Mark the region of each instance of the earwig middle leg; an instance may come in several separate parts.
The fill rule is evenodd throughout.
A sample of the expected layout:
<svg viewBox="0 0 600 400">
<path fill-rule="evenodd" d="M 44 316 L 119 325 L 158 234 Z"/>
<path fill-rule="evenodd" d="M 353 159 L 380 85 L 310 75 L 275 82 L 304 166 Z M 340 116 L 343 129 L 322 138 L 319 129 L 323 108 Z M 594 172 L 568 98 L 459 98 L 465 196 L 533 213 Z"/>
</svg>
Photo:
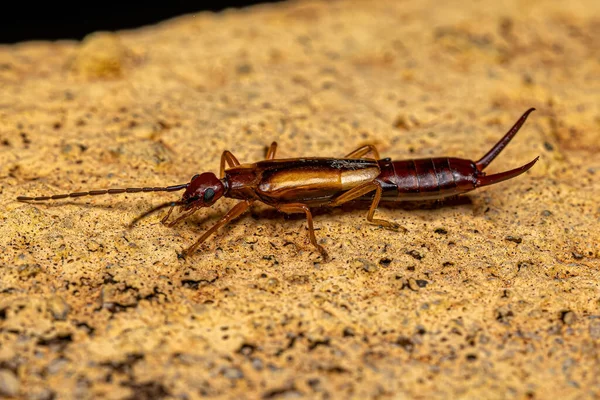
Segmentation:
<svg viewBox="0 0 600 400">
<path fill-rule="evenodd" d="M 274 141 L 270 146 L 267 152 L 265 159 L 267 160 L 271 160 L 275 159 L 275 156 L 277 148 L 277 142 Z"/>
<path fill-rule="evenodd" d="M 224 178 L 225 166 L 225 162 L 231 168 L 240 165 L 240 163 L 237 159 L 230 151 L 226 150 L 222 154 L 220 162 L 220 178 Z"/>
<path fill-rule="evenodd" d="M 237 204 L 231 209 L 214 225 L 209 229 L 190 247 L 184 252 L 184 255 L 187 256 L 191 255 L 206 239 L 214 233 L 220 228 L 230 222 L 244 213 L 249 207 L 254 202 L 250 200 L 246 200 Z"/>
<path fill-rule="evenodd" d="M 400 225 L 394 222 L 381 219 L 377 219 L 373 218 L 382 196 L 382 188 L 378 182 L 367 182 L 348 191 L 333 200 L 328 206 L 335 207 L 347 202 L 357 199 L 373 191 L 376 191 L 374 197 L 367 215 L 367 221 L 371 223 L 379 225 L 389 229 L 396 229 L 400 228 Z"/>
<path fill-rule="evenodd" d="M 326 251 L 322 246 L 317 243 L 316 237 L 314 232 L 314 228 L 312 214 L 309 207 L 305 204 L 301 203 L 290 203 L 288 204 L 283 204 L 276 206 L 277 210 L 288 214 L 297 213 L 305 213 L 307 220 L 309 238 L 312 245 L 318 250 L 322 257 L 324 261 L 328 261 L 329 257 Z"/>
<path fill-rule="evenodd" d="M 347 155 L 343 158 L 358 159 L 362 158 L 366 155 L 370 153 L 374 156 L 374 159 L 379 160 L 380 158 L 379 152 L 378 152 L 377 148 L 373 145 L 368 144 L 360 147 Z"/>
</svg>

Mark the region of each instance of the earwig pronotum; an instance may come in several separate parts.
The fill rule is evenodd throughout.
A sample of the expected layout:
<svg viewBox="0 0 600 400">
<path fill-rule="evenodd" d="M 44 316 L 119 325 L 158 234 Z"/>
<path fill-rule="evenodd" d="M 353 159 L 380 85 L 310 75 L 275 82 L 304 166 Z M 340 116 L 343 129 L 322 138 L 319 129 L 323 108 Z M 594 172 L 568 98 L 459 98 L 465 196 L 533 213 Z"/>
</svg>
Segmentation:
<svg viewBox="0 0 600 400">
<path fill-rule="evenodd" d="M 222 153 L 220 164 L 220 179 L 210 172 L 194 175 L 189 183 L 165 187 L 130 188 L 101 190 L 35 197 L 17 197 L 18 201 L 40 201 L 109 194 L 186 190 L 180 200 L 168 202 L 155 207 L 136 218 L 131 225 L 154 212 L 169 207 L 168 213 L 160 221 L 170 227 L 195 213 L 198 209 L 211 206 L 222 196 L 241 200 L 185 251 L 184 255 L 192 254 L 206 239 L 220 228 L 243 214 L 256 200 L 271 206 L 284 213 L 305 213 L 307 220 L 310 243 L 327 259 L 325 248 L 318 244 L 315 236 L 311 208 L 323 206 L 335 207 L 354 200 L 367 200 L 372 202 L 367 214 L 367 221 L 387 228 L 398 228 L 395 222 L 373 218 L 380 201 L 426 200 L 437 199 L 463 194 L 480 187 L 498 183 L 515 177 L 527 171 L 535 164 L 539 157 L 516 169 L 487 176 L 483 171 L 498 155 L 516 134 L 534 108 L 529 108 L 499 142 L 478 161 L 446 157 L 393 161 L 389 158 L 380 159 L 377 149 L 372 145 L 365 145 L 348 154 L 343 158 L 305 158 L 275 159 L 277 143 L 273 142 L 267 152 L 266 159 L 252 164 L 241 164 L 229 150 Z M 181 211 L 181 215 L 167 224 L 169 218 L 176 205 Z"/>
</svg>

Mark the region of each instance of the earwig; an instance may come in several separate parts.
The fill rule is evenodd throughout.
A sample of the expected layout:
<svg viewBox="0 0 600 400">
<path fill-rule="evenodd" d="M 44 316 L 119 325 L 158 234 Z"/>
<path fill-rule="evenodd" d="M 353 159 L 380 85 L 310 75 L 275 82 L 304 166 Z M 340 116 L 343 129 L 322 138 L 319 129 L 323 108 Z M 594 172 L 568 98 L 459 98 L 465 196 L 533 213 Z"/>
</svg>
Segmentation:
<svg viewBox="0 0 600 400">
<path fill-rule="evenodd" d="M 307 219 L 309 241 L 320 253 L 324 260 L 328 259 L 327 251 L 316 241 L 311 208 L 316 207 L 335 207 L 351 201 L 364 200 L 372 202 L 367 214 L 368 222 L 392 229 L 399 228 L 398 224 L 390 221 L 373 218 L 380 201 L 391 202 L 440 199 L 466 193 L 477 188 L 494 184 L 517 177 L 531 168 L 537 161 L 539 157 L 520 167 L 487 176 L 484 170 L 499 154 L 518 132 L 534 108 L 529 108 L 498 143 L 476 162 L 464 159 L 444 157 L 393 161 L 389 158 L 380 159 L 377 149 L 372 145 L 365 145 L 348 154 L 343 158 L 305 158 L 275 159 L 277 143 L 273 142 L 267 152 L 266 159 L 252 164 L 241 164 L 229 150 L 222 153 L 220 165 L 220 178 L 210 172 L 194 175 L 189 183 L 172 186 L 112 189 L 33 197 L 19 196 L 17 201 L 41 201 L 109 194 L 152 192 L 171 192 L 185 190 L 180 200 L 163 203 L 144 213 L 132 221 L 131 226 L 146 216 L 168 207 L 168 211 L 161 221 L 168 226 L 172 226 L 202 208 L 211 206 L 222 197 L 241 200 L 187 249 L 183 255 L 191 255 L 210 236 L 223 226 L 245 213 L 256 200 L 285 213 L 304 213 Z M 175 206 L 179 208 L 181 215 L 172 221 L 167 222 Z"/>
</svg>

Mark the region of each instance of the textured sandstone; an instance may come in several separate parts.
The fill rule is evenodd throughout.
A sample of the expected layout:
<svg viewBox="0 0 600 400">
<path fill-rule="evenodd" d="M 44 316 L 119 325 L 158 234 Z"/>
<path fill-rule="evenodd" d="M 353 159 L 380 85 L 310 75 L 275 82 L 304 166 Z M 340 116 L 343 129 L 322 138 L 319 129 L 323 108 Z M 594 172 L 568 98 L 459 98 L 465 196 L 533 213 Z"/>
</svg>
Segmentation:
<svg viewBox="0 0 600 400">
<path fill-rule="evenodd" d="M 546 2 L 542 1 L 416 2 L 393 1 L 299 2 L 185 17 L 135 31 L 92 35 L 82 42 L 28 43 L 0 48 L 0 393 L 31 398 L 198 398 L 204 396 L 246 398 L 284 398 L 288 397 L 533 398 L 600 396 L 600 155 L 600 3 L 594 1 Z M 17 195 L 56 193 L 96 188 L 185 183 L 194 173 L 217 169 L 220 153 L 228 148 L 242 161 L 259 160 L 272 139 L 280 143 L 278 156 L 340 156 L 365 143 L 375 143 L 384 157 L 405 158 L 444 155 L 478 158 L 531 106 L 538 108 L 513 142 L 490 167 L 491 173 L 521 165 L 540 155 L 540 160 L 528 174 L 444 205 L 382 207 L 378 214 L 407 228 L 407 233 L 391 232 L 366 223 L 363 205 L 316 213 L 317 236 L 334 259 L 325 264 L 307 242 L 304 218 L 285 218 L 262 205 L 209 240 L 196 257 L 184 260 L 177 255 L 234 203 L 228 199 L 171 229 L 161 225 L 157 214 L 128 231 L 127 223 L 149 207 L 177 196 L 163 193 L 90 198 L 30 205 L 13 201 Z"/>
</svg>

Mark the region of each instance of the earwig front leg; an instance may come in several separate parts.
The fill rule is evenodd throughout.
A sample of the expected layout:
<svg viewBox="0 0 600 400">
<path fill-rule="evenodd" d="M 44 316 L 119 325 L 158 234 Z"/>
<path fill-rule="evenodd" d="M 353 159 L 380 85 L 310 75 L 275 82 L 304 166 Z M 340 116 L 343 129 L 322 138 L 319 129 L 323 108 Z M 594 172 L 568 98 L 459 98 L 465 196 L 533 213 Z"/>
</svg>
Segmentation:
<svg viewBox="0 0 600 400">
<path fill-rule="evenodd" d="M 175 206 L 178 205 L 178 202 L 167 202 L 153 208 L 145 212 L 134 219 L 132 220 L 128 226 L 128 229 L 131 229 L 136 223 L 157 211 L 170 206 L 169 210 L 166 215 L 161 221 L 163 224 L 167 220 Z"/>
<path fill-rule="evenodd" d="M 296 213 L 305 213 L 307 219 L 308 229 L 309 238 L 312 245 L 317 248 L 322 257 L 324 261 L 328 261 L 329 257 L 326 251 L 322 246 L 317 243 L 316 237 L 314 232 L 314 228 L 312 215 L 310 209 L 306 204 L 298 203 L 292 203 L 288 204 L 283 204 L 276 207 L 279 211 L 289 214 Z"/>
<path fill-rule="evenodd" d="M 208 230 L 190 247 L 184 252 L 184 255 L 187 256 L 191 255 L 206 239 L 214 233 L 220 228 L 230 222 L 244 213 L 249 208 L 253 201 L 246 200 L 237 204 L 231 209 L 214 225 Z"/>
<path fill-rule="evenodd" d="M 172 205 L 169 209 L 165 216 L 161 219 L 161 222 L 164 226 L 166 223 L 166 222 L 170 216 L 172 212 L 175 207 L 175 205 Z"/>
<path fill-rule="evenodd" d="M 374 145 L 365 145 L 361 147 L 346 155 L 344 158 L 355 159 L 359 159 L 370 153 L 374 156 L 374 159 L 379 160 L 380 156 L 378 151 Z"/>
<path fill-rule="evenodd" d="M 382 188 L 378 182 L 369 182 L 356 187 L 342 194 L 327 205 L 333 207 L 343 204 L 361 197 L 375 190 L 375 195 L 367 215 L 367 221 L 371 223 L 379 225 L 389 229 L 396 229 L 401 228 L 399 224 L 386 220 L 373 218 L 382 196 Z"/>
<path fill-rule="evenodd" d="M 271 160 L 275 159 L 275 156 L 277 148 L 277 144 L 274 140 L 270 146 L 267 152 L 265 159 L 267 160 Z"/>
<path fill-rule="evenodd" d="M 194 214 L 197 210 L 197 208 L 194 209 L 189 211 L 176 218 L 176 219 L 168 223 L 166 223 L 166 222 L 168 215 L 160 221 L 168 227 L 172 227 L 178 223 L 180 221 Z"/>
<path fill-rule="evenodd" d="M 237 159 L 230 151 L 226 150 L 222 154 L 220 162 L 220 178 L 224 178 L 225 167 L 225 163 L 227 163 L 230 168 L 240 165 L 239 161 Z"/>
</svg>

